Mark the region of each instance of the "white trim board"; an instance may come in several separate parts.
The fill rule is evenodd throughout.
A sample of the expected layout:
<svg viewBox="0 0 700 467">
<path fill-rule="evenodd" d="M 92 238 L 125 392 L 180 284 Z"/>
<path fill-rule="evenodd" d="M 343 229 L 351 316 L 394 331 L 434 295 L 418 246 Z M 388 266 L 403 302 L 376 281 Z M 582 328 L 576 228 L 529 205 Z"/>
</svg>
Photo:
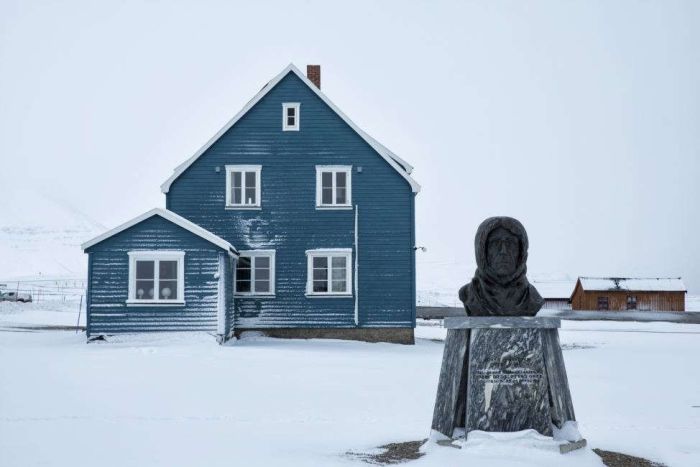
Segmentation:
<svg viewBox="0 0 700 467">
<path fill-rule="evenodd" d="M 226 165 L 226 197 L 225 208 L 230 209 L 261 209 L 261 175 L 262 165 Z M 245 201 L 245 193 L 247 187 L 244 174 L 246 172 L 251 172 L 255 173 L 255 191 L 256 203 L 248 204 Z M 234 204 L 232 201 L 232 180 L 233 172 L 241 172 L 241 199 L 242 203 L 238 204 Z"/>
<path fill-rule="evenodd" d="M 184 292 L 185 292 L 184 281 L 185 251 L 161 250 L 154 250 L 150 251 L 138 250 L 128 251 L 129 261 L 129 277 L 127 305 L 160 305 L 162 306 L 167 305 L 180 306 L 185 305 Z M 136 263 L 139 261 L 154 261 L 154 274 L 153 278 L 154 290 L 154 298 L 150 299 L 142 299 L 136 298 L 136 284 L 138 280 L 136 276 Z M 172 300 L 159 298 L 160 288 L 159 265 L 160 261 L 177 261 L 177 275 L 176 279 L 177 289 L 177 298 Z"/>
<path fill-rule="evenodd" d="M 157 215 L 181 227 L 223 249 L 238 257 L 238 251 L 230 243 L 199 226 L 169 210 L 159 208 L 155 208 L 134 218 L 127 222 L 118 226 L 82 244 L 81 247 L 83 251 L 135 225 L 153 216 Z"/>
<path fill-rule="evenodd" d="M 267 84 L 222 128 L 203 146 L 191 157 L 176 168 L 173 173 L 161 186 L 162 193 L 168 193 L 173 182 L 208 149 L 233 126 L 254 106 L 290 72 L 294 73 L 300 79 L 325 103 L 361 137 L 407 181 L 414 193 L 419 193 L 420 185 L 409 175 L 412 171 L 413 167 L 363 131 L 323 94 L 294 64 L 290 63 L 287 67 Z"/>
<path fill-rule="evenodd" d="M 306 250 L 307 262 L 307 279 L 305 296 L 309 298 L 318 297 L 353 297 L 353 283 L 352 248 L 318 248 L 320 249 Z M 328 257 L 327 268 L 327 277 L 328 291 L 324 292 L 313 292 L 313 285 L 314 281 L 313 276 L 313 259 L 316 257 Z M 346 261 L 346 272 L 345 276 L 346 290 L 342 292 L 332 292 L 332 284 L 333 278 L 332 273 L 332 262 L 331 257 L 344 257 Z"/>
<path fill-rule="evenodd" d="M 300 131 L 300 103 L 296 102 L 286 102 L 282 104 L 283 109 L 282 116 L 282 131 Z M 294 109 L 294 114 L 293 118 L 294 120 L 294 124 L 289 126 L 288 121 L 288 109 Z"/>
<path fill-rule="evenodd" d="M 217 334 L 222 343 L 226 336 L 224 336 L 226 324 L 226 282 L 227 278 L 226 271 L 226 263 L 227 257 L 220 254 L 219 256 L 217 293 Z"/>
<path fill-rule="evenodd" d="M 339 209 L 352 209 L 352 166 L 348 165 L 316 165 L 316 209 L 328 210 Z M 331 188 L 332 190 L 331 203 L 325 204 L 322 203 L 323 192 L 322 177 L 322 173 L 332 173 L 332 181 Z M 336 173 L 346 173 L 345 198 L 345 203 L 341 204 L 336 203 L 337 180 Z"/>
<path fill-rule="evenodd" d="M 239 262 L 236 265 L 236 272 L 238 269 L 238 265 L 240 262 L 240 257 L 251 257 L 251 292 L 241 292 L 237 291 L 236 279 L 233 284 L 234 297 L 243 298 L 254 298 L 258 297 L 267 298 L 274 298 L 275 294 L 276 270 L 276 249 L 261 249 L 259 250 L 240 250 Z M 270 288 L 268 292 L 262 292 L 252 291 L 255 287 L 255 283 L 256 279 L 255 274 L 256 265 L 254 264 L 256 260 L 252 259 L 256 257 L 268 257 L 270 262 L 269 271 L 269 278 Z"/>
</svg>

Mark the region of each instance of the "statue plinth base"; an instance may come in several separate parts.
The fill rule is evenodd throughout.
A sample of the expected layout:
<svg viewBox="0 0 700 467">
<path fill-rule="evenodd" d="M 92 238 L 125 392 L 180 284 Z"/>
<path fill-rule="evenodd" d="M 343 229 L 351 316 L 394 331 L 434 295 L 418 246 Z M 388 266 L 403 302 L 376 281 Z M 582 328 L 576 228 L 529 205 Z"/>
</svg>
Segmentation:
<svg viewBox="0 0 700 467">
<path fill-rule="evenodd" d="M 532 429 L 551 437 L 553 426 L 560 428 L 568 421 L 576 421 L 558 335 L 560 319 L 549 317 L 466 317 L 446 318 L 444 327 L 448 328 L 432 424 L 433 429 L 451 438 L 455 428 L 464 427 L 466 433 L 475 430 L 494 432 L 509 432 Z"/>
</svg>

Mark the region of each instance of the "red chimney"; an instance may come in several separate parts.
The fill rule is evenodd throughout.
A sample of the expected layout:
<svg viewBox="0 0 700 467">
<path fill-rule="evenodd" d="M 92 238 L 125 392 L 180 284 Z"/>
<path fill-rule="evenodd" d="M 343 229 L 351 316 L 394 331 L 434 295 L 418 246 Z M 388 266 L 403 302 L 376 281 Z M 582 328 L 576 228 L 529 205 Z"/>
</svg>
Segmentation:
<svg viewBox="0 0 700 467">
<path fill-rule="evenodd" d="M 313 83 L 314 83 L 317 88 L 321 89 L 321 69 L 320 65 L 307 65 L 307 78 Z"/>
</svg>

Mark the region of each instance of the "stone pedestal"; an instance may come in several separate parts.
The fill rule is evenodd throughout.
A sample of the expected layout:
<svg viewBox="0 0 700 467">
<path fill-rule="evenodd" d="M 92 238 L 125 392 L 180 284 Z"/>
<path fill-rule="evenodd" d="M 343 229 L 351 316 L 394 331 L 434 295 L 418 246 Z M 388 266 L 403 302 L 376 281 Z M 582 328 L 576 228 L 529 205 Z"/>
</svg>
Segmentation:
<svg viewBox="0 0 700 467">
<path fill-rule="evenodd" d="M 532 428 L 544 435 L 552 435 L 546 372 L 544 364 L 542 339 L 539 329 L 475 329 L 471 332 L 466 403 L 465 429 L 468 432 L 474 430 L 505 432 L 517 431 Z"/>
<path fill-rule="evenodd" d="M 575 421 L 572 403 L 558 337 L 559 319 L 547 317 L 465 317 L 445 319 L 445 326 L 448 330 L 432 425 L 433 429 L 449 437 L 457 427 L 464 427 L 466 432 L 475 430 L 505 432 L 534 429 L 544 435 L 552 436 L 552 424 L 561 428 L 566 421 Z"/>
</svg>

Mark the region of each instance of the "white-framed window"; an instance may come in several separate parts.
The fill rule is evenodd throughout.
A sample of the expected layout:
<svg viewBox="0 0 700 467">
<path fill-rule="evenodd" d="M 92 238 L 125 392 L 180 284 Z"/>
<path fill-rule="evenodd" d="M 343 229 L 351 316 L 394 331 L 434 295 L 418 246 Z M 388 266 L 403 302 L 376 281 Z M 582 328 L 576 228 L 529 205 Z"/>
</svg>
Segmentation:
<svg viewBox="0 0 700 467">
<path fill-rule="evenodd" d="M 226 165 L 226 207 L 238 209 L 259 209 L 261 206 L 261 165 Z"/>
<path fill-rule="evenodd" d="M 237 262 L 234 289 L 236 294 L 245 296 L 274 295 L 275 291 L 275 250 L 252 250 L 248 251 L 240 251 L 240 256 Z"/>
<path fill-rule="evenodd" d="M 307 296 L 352 296 L 352 249 L 318 249 L 314 250 L 307 250 Z"/>
<path fill-rule="evenodd" d="M 351 182 L 352 166 L 316 166 L 316 208 L 351 208 L 352 198 L 352 184 Z"/>
<path fill-rule="evenodd" d="M 128 251 L 129 261 L 129 283 L 127 304 L 166 304 L 179 305 L 184 304 L 184 251 Z"/>
<path fill-rule="evenodd" d="M 300 125 L 300 103 L 283 103 L 282 126 L 283 131 L 299 131 Z"/>
</svg>

